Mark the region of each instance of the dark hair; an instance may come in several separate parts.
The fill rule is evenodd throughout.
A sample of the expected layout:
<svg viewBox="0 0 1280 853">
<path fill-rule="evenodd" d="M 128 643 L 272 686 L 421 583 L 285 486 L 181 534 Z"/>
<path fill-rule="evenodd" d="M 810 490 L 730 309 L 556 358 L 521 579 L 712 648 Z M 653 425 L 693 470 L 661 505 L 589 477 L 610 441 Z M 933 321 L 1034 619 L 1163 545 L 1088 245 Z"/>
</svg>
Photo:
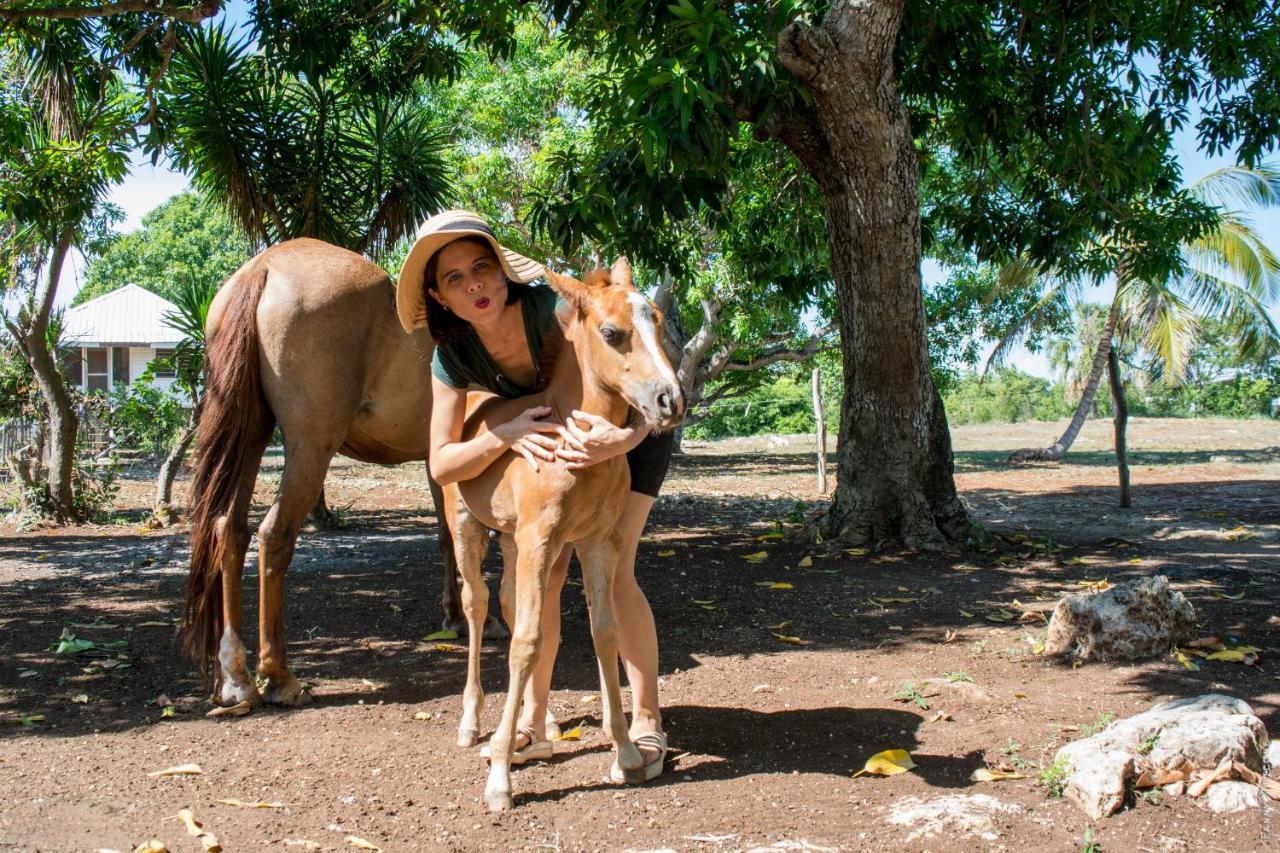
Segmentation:
<svg viewBox="0 0 1280 853">
<path fill-rule="evenodd" d="M 437 346 L 441 346 L 451 343 L 471 331 L 471 324 L 463 320 L 436 301 L 427 291 L 438 289 L 436 278 L 438 271 L 439 248 L 429 260 L 424 270 L 423 287 L 423 297 L 425 301 L 427 318 L 427 327 L 430 335 Z M 506 304 L 510 306 L 523 298 L 530 287 L 526 284 L 514 282 L 508 279 L 508 293 Z M 492 243 L 481 237 L 473 236 L 464 236 L 445 245 L 452 245 L 459 242 L 469 242 L 485 248 L 497 259 Z"/>
</svg>

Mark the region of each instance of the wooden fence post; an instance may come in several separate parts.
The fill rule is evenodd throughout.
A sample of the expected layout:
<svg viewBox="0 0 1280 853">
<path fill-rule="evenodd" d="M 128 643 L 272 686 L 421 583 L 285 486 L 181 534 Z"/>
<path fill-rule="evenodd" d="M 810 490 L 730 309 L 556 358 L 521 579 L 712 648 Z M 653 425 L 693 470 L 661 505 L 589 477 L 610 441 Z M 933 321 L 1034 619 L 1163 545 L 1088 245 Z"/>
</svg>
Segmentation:
<svg viewBox="0 0 1280 853">
<path fill-rule="evenodd" d="M 818 492 L 825 495 L 827 491 L 826 460 L 826 430 L 822 403 L 820 369 L 815 367 L 812 372 L 812 397 L 815 422 L 817 445 L 817 488 Z"/>
</svg>

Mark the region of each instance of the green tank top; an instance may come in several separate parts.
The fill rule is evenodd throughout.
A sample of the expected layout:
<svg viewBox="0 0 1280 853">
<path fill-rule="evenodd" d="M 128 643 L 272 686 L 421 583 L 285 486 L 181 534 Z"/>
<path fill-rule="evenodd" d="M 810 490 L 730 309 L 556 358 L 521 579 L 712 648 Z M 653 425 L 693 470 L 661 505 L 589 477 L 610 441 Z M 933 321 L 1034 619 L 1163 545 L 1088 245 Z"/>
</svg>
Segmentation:
<svg viewBox="0 0 1280 853">
<path fill-rule="evenodd" d="M 535 375 L 534 384 L 528 387 L 520 386 L 504 376 L 500 367 L 485 348 L 472 329 L 449 344 L 435 347 L 432 363 L 432 374 L 453 388 L 476 388 L 494 393 L 505 398 L 514 398 L 534 393 L 542 377 Z M 557 311 L 563 303 L 556 292 L 548 286 L 533 286 L 528 288 L 521 303 L 525 332 L 535 370 L 539 368 L 544 343 Z"/>
</svg>

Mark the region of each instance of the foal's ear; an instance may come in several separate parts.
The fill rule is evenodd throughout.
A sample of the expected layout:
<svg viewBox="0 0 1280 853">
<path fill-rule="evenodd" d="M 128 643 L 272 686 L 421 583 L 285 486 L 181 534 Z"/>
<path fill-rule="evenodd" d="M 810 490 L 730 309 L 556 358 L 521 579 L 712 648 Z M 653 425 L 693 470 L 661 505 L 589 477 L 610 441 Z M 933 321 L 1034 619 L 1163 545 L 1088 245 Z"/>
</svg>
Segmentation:
<svg viewBox="0 0 1280 853">
<path fill-rule="evenodd" d="M 612 267 L 610 275 L 613 283 L 634 287 L 631 266 L 625 256 L 620 256 L 615 262 Z"/>
<path fill-rule="evenodd" d="M 567 302 L 576 308 L 581 308 L 586 298 L 585 285 L 573 277 L 557 273 L 548 267 L 544 267 L 546 279 L 552 288 Z"/>
</svg>

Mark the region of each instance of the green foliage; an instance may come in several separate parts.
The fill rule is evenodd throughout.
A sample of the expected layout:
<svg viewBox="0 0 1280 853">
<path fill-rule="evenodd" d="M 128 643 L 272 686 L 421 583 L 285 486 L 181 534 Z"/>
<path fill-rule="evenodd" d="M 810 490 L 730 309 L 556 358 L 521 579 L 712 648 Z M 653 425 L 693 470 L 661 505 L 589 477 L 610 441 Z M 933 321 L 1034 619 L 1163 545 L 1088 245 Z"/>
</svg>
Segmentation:
<svg viewBox="0 0 1280 853">
<path fill-rule="evenodd" d="M 107 422 L 120 447 L 156 457 L 165 455 L 187 420 L 188 413 L 183 401 L 172 391 L 152 386 L 153 377 L 150 364 L 148 370 L 130 385 L 118 385 L 111 391 L 105 413 Z"/>
<path fill-rule="evenodd" d="M 1064 398 L 1061 386 L 1051 384 L 1048 380 L 1026 374 L 1011 368 L 1000 368 L 984 379 L 976 374 L 967 374 L 958 379 L 943 397 L 949 424 L 955 426 L 977 423 L 1011 423 L 1030 420 L 1053 420 L 1071 415 L 1072 407 Z"/>
<path fill-rule="evenodd" d="M 813 432 L 815 428 L 812 413 L 811 389 L 809 384 L 788 376 L 779 376 L 738 397 L 716 400 L 710 403 L 707 416 L 684 428 L 684 436 L 691 439 L 713 439 L 734 436 L 769 434 L 800 434 Z"/>
<path fill-rule="evenodd" d="M 198 281 L 217 286 L 253 254 L 253 246 L 222 208 L 208 197 L 192 190 L 173 197 L 145 215 L 139 229 L 115 238 L 86 268 L 84 284 L 75 298 L 75 305 L 133 283 L 174 302 L 189 282 Z"/>
<path fill-rule="evenodd" d="M 1071 767 L 1067 759 L 1062 758 L 1043 768 L 1037 776 L 1037 784 L 1046 789 L 1046 793 L 1050 798 L 1057 799 L 1062 798 L 1067 779 L 1071 772 Z"/>
</svg>

